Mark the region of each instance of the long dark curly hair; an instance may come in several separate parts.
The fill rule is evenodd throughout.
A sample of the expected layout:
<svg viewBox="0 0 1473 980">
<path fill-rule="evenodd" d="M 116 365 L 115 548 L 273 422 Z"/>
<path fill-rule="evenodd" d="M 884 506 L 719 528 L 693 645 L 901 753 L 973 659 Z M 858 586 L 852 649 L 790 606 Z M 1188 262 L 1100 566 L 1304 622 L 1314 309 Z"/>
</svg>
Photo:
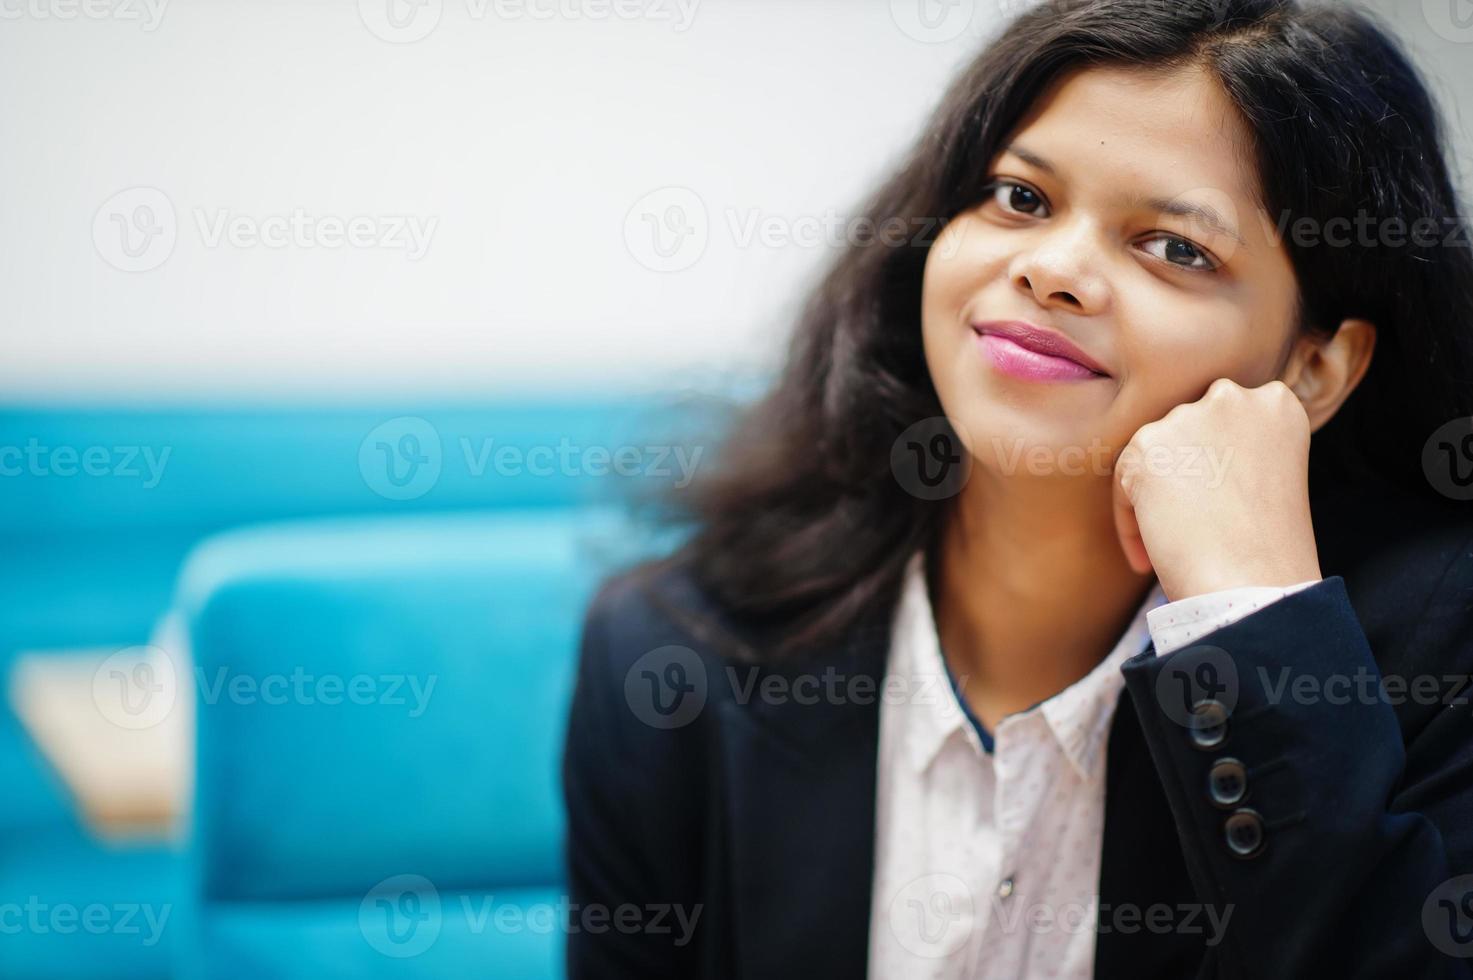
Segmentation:
<svg viewBox="0 0 1473 980">
<path fill-rule="evenodd" d="M 1422 77 L 1387 29 L 1370 14 L 1345 3 L 1318 4 L 1286 0 L 1051 0 L 1016 17 L 955 80 L 909 154 L 862 209 L 876 227 L 918 227 L 918 218 L 944 224 L 982 200 L 986 171 L 1002 140 L 1054 78 L 1075 67 L 1100 65 L 1164 73 L 1199 64 L 1213 72 L 1254 133 L 1263 209 L 1282 226 L 1307 218 L 1323 229 L 1332 218 L 1438 222 L 1437 242 L 1396 246 L 1354 240 L 1342 247 L 1301 247 L 1285 238 L 1298 282 L 1300 329 L 1326 336 L 1348 317 L 1365 318 L 1378 326 L 1376 352 L 1366 377 L 1337 414 L 1311 441 L 1311 489 L 1382 479 L 1431 494 L 1422 466 L 1422 447 L 1439 425 L 1473 413 L 1473 253 L 1449 172 L 1441 119 Z M 917 499 L 891 475 L 891 446 L 908 425 L 943 414 L 924 360 L 920 319 L 923 272 L 927 240 L 876 237 L 841 250 L 803 308 L 782 372 L 772 389 L 735 419 L 711 469 L 668 498 L 672 517 L 690 529 L 682 547 L 646 571 L 680 564 L 725 611 L 771 628 L 762 655 L 776 658 L 834 639 L 869 611 L 894 601 L 908 556 L 934 539 L 950 502 Z"/>
</svg>

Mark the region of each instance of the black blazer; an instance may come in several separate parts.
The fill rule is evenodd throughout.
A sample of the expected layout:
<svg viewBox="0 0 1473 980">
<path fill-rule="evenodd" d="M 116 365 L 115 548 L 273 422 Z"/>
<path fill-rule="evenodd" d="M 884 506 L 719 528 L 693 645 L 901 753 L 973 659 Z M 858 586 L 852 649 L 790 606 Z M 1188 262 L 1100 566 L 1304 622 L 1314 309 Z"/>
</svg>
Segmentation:
<svg viewBox="0 0 1473 980">
<path fill-rule="evenodd" d="M 1122 667 L 1126 683 L 1108 741 L 1096 975 L 1102 977 L 1473 977 L 1473 638 L 1473 524 L 1398 496 L 1343 495 L 1314 511 L 1324 580 L 1164 658 L 1151 648 Z M 726 615 L 679 572 L 656 582 L 657 603 L 623 576 L 604 585 L 587 614 L 563 762 L 570 909 L 567 961 L 571 978 L 862 978 L 869 944 L 879 706 L 892 609 L 879 609 L 840 644 L 785 665 L 750 668 L 723 654 L 714 638 L 723 632 L 760 649 L 760 630 Z M 1210 943 L 1205 919 L 1175 912 L 1170 933 L 1141 927 L 1151 906 L 1232 908 L 1220 942 Z M 1215 805 L 1209 774 L 1224 757 L 1246 766 L 1246 796 L 1237 805 Z M 711 624 L 712 634 L 679 622 L 662 604 Z M 1220 797 L 1237 792 L 1230 779 L 1217 782 Z M 1377 698 L 1376 671 L 1385 678 L 1384 698 Z"/>
</svg>

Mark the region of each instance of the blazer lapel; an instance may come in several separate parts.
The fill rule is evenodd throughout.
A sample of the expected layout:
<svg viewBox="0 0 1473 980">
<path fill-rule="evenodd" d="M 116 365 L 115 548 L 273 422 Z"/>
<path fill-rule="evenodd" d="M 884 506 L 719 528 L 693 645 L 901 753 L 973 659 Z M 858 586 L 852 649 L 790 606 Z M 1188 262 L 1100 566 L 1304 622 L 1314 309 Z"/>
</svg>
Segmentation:
<svg viewBox="0 0 1473 980">
<path fill-rule="evenodd" d="M 1172 909 L 1172 922 L 1193 922 L 1205 932 L 1210 927 L 1200 906 L 1194 915 L 1181 907 L 1198 904 L 1178 844 L 1177 829 L 1147 747 L 1130 695 L 1123 690 L 1113 718 L 1107 751 L 1105 812 L 1099 889 L 1100 901 L 1094 975 L 1101 977 L 1178 978 L 1196 975 L 1204 952 L 1204 936 L 1180 930 L 1163 933 L 1144 928 L 1148 908 L 1163 903 Z"/>
<path fill-rule="evenodd" d="M 874 854 L 874 822 L 880 700 L 889 629 L 883 624 L 858 627 L 835 656 L 806 659 L 803 665 L 736 669 L 737 688 L 749 694 L 721 704 L 721 760 L 725 775 L 724 818 L 729 821 L 731 893 L 737 976 L 759 978 L 838 976 L 865 976 Z"/>
</svg>

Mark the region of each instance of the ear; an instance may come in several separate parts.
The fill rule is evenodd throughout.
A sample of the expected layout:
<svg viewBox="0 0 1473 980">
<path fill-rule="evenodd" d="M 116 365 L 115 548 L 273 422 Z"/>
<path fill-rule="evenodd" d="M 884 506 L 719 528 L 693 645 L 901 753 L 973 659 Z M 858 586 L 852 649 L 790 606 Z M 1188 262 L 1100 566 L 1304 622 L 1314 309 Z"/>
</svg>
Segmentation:
<svg viewBox="0 0 1473 980">
<path fill-rule="evenodd" d="M 1363 319 L 1346 319 L 1330 339 L 1326 340 L 1306 335 L 1297 338 L 1281 379 L 1299 398 L 1308 416 L 1312 431 L 1316 431 L 1332 418 L 1363 378 L 1370 365 L 1375 345 L 1376 327 Z"/>
</svg>

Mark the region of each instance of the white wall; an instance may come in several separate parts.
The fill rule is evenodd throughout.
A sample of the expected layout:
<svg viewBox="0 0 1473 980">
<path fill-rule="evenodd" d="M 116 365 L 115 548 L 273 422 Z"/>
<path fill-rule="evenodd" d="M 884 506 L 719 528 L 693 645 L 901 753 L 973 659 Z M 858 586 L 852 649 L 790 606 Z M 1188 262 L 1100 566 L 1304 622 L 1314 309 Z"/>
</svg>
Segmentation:
<svg viewBox="0 0 1473 980">
<path fill-rule="evenodd" d="M 977 12 L 972 37 L 927 44 L 901 31 L 887 1 L 680 0 L 619 0 L 644 18 L 533 17 L 547 10 L 596 10 L 569 0 L 431 0 L 419 11 L 435 29 L 415 43 L 388 42 L 387 0 L 328 2 L 169 0 L 151 31 L 144 0 L 85 0 L 116 16 L 59 18 L 84 0 L 0 0 L 0 114 L 3 260 L 0 264 L 0 390 L 8 397 L 93 395 L 153 398 L 262 391 L 478 391 L 506 387 L 662 384 L 678 367 L 764 367 L 774 362 L 799 293 L 822 257 L 819 245 L 742 246 L 729 228 L 756 215 L 793 223 L 849 211 L 912 138 L 954 67 L 993 19 Z M 423 258 L 400 249 L 209 244 L 221 216 L 291 216 L 295 208 L 313 219 L 404 216 L 435 223 Z M 626 217 L 648 192 L 673 185 L 692 189 L 709 217 L 708 247 L 688 269 L 664 273 L 640 263 L 629 245 L 651 239 L 638 213 L 626 238 Z M 115 219 L 130 220 L 139 203 L 154 204 L 155 227 L 176 229 L 172 254 L 161 234 L 128 272 Z M 157 196 L 110 197 L 135 187 L 157 188 Z M 647 201 L 656 216 L 683 197 Z"/>
<path fill-rule="evenodd" d="M 0 0 L 0 297 L 0 398 L 146 399 L 268 393 L 317 394 L 666 385 L 681 371 L 761 370 L 775 364 L 797 302 L 824 256 L 825 224 L 843 220 L 909 144 L 948 80 L 1018 0 Z M 399 215 L 430 231 L 422 257 L 400 248 L 327 246 L 333 228 L 317 225 L 308 245 L 267 246 L 211 237 L 221 220 L 252 224 L 297 213 L 314 222 L 367 217 L 376 237 Z M 1440 66 L 1460 64 L 1466 93 L 1472 36 L 1437 34 L 1416 1 L 1382 5 L 1432 45 Z M 696 232 L 662 272 L 646 221 L 682 214 Z M 123 254 L 120 221 L 142 221 L 150 204 L 158 234 L 136 259 Z M 776 239 L 741 241 L 751 221 L 767 222 Z"/>
</svg>

